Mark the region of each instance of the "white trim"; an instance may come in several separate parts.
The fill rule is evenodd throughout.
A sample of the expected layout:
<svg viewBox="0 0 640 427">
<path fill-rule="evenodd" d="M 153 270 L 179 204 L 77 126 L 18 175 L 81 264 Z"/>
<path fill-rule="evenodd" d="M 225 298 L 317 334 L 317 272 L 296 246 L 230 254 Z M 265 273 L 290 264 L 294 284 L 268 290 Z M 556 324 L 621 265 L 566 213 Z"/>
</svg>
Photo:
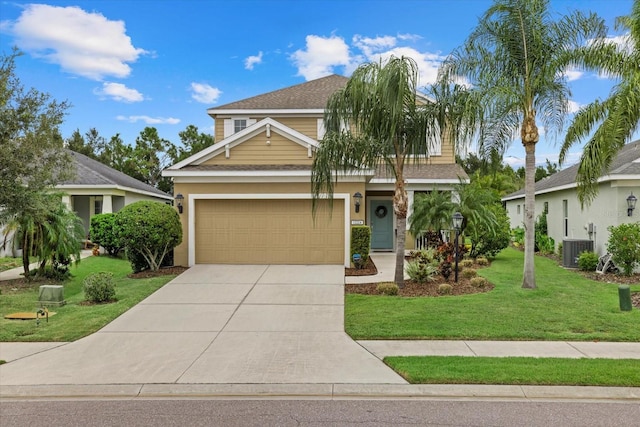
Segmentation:
<svg viewBox="0 0 640 427">
<path fill-rule="evenodd" d="M 278 193 L 266 194 L 256 193 L 244 194 L 240 193 L 224 194 L 188 194 L 188 229 L 187 233 L 189 242 L 188 247 L 188 265 L 191 266 L 195 265 L 195 200 L 245 200 L 249 199 L 268 200 L 286 199 L 297 200 L 311 200 L 313 196 L 309 193 Z M 334 193 L 333 199 L 342 199 L 344 202 L 344 267 L 350 267 L 350 201 L 351 195 L 347 193 Z M 326 199 L 329 195 L 323 194 L 321 198 Z"/>
<path fill-rule="evenodd" d="M 204 176 L 199 175 L 193 176 L 186 176 L 182 175 L 174 178 L 174 183 L 178 184 L 181 183 L 301 183 L 310 184 L 310 180 L 309 175 L 302 175 L 298 176 L 294 175 L 286 176 L 261 175 L 243 176 Z M 338 178 L 338 182 L 361 183 L 367 181 L 362 177 L 351 177 Z"/>
<path fill-rule="evenodd" d="M 459 179 L 405 179 L 405 184 L 457 184 L 461 182 Z M 375 178 L 370 181 L 371 184 L 395 184 L 395 178 Z M 463 183 L 468 183 L 470 179 L 463 179 Z"/>
<path fill-rule="evenodd" d="M 110 194 L 104 191 L 100 193 L 120 196 L 124 196 L 124 194 L 116 194 L 116 191 L 122 191 L 144 195 L 167 200 L 173 200 L 173 196 L 169 195 L 163 195 L 133 188 L 116 185 L 86 185 L 64 184 L 56 185 L 55 188 L 63 190 L 67 192 L 71 195 L 74 195 L 73 189 L 86 190 L 94 190 L 98 189 L 103 190 L 111 190 Z M 78 195 L 89 195 L 89 193 L 81 192 L 84 193 Z M 94 191 L 90 194 L 95 194 L 98 192 Z"/>
<path fill-rule="evenodd" d="M 276 178 L 281 177 L 305 177 L 308 181 L 311 176 L 311 170 L 189 170 L 185 171 L 168 171 L 165 176 L 176 177 L 217 177 L 236 178 L 240 179 L 246 177 Z M 346 173 L 340 172 L 336 174 L 340 182 L 360 182 L 373 175 L 373 171 L 369 170 L 357 171 Z"/>
<path fill-rule="evenodd" d="M 266 126 L 270 125 L 271 132 L 275 132 L 292 141 L 297 143 L 305 148 L 311 146 L 314 150 L 319 146 L 317 141 L 271 118 L 268 117 L 255 123 L 223 140 L 214 144 L 182 161 L 177 163 L 162 171 L 162 176 L 172 176 L 166 173 L 170 171 L 175 171 L 192 164 L 198 165 L 222 153 L 227 145 L 232 148 L 259 134 L 263 131 L 266 131 Z"/>
</svg>

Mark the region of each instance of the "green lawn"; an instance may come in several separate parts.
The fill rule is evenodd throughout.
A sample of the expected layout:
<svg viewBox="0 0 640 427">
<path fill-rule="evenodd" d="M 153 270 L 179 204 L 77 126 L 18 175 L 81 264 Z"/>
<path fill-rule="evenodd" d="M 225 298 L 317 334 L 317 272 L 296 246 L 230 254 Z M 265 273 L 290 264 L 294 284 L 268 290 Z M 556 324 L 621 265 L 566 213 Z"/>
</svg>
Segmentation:
<svg viewBox="0 0 640 427">
<path fill-rule="evenodd" d="M 22 259 L 20 258 L 6 257 L 0 257 L 0 272 L 22 266 Z"/>
<path fill-rule="evenodd" d="M 506 358 L 484 357 L 462 357 L 458 356 L 446 357 L 429 356 L 421 357 L 388 357 L 383 360 L 412 384 L 500 384 L 523 385 L 564 385 L 587 386 L 621 386 L 636 387 L 640 386 L 640 376 L 639 361 L 630 359 L 613 360 L 603 359 L 575 359 L 512 357 Z"/>
<path fill-rule="evenodd" d="M 483 340 L 511 340 L 640 341 L 640 310 L 635 308 L 629 312 L 620 312 L 617 285 L 587 280 L 576 272 L 563 269 L 555 261 L 542 257 L 536 257 L 536 270 L 537 290 L 521 289 L 523 253 L 511 247 L 500 253 L 489 268 L 479 270 L 479 275 L 485 277 L 496 286 L 491 292 L 464 296 L 446 296 L 434 298 L 408 298 L 351 294 L 345 296 L 345 330 L 355 339 L 460 339 Z M 640 292 L 640 283 L 631 287 L 632 292 Z"/>
<path fill-rule="evenodd" d="M 38 326 L 35 320 L 8 320 L 3 317 L 14 312 L 35 311 L 38 307 L 39 283 L 34 284 L 29 289 L 14 291 L 5 282 L 0 287 L 0 341 L 8 342 L 21 341 L 73 341 L 97 331 L 169 281 L 176 276 L 164 276 L 142 279 L 131 279 L 126 277 L 131 271 L 129 261 L 102 256 L 83 259 L 72 271 L 73 277 L 64 284 L 64 297 L 67 302 L 66 306 L 49 308 L 57 314 L 50 317 L 48 324 L 43 318 Z M 81 283 L 87 275 L 100 271 L 113 272 L 116 288 L 116 297 L 118 301 L 114 303 L 97 305 L 81 305 L 85 298 Z"/>
</svg>

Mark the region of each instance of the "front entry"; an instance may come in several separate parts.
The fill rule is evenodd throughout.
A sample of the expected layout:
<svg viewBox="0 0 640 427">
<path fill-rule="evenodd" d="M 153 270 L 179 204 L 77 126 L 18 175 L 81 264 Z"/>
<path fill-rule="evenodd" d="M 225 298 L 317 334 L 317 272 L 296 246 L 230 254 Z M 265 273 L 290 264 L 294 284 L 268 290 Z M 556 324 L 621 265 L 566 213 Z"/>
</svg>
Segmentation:
<svg viewBox="0 0 640 427">
<path fill-rule="evenodd" d="M 369 214 L 371 230 L 371 250 L 393 250 L 394 244 L 393 238 L 394 238 L 393 210 L 392 201 L 390 200 L 370 200 L 369 205 Z"/>
</svg>

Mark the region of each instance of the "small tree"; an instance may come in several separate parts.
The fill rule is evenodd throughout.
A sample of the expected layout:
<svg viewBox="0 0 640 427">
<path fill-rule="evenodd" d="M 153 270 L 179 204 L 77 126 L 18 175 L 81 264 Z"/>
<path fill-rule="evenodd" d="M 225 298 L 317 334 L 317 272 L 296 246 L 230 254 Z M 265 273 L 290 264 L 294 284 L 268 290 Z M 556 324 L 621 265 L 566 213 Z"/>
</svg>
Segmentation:
<svg viewBox="0 0 640 427">
<path fill-rule="evenodd" d="M 96 215 L 91 218 L 90 231 L 90 237 L 92 242 L 98 244 L 104 248 L 110 256 L 116 256 L 123 248 L 123 242 L 119 237 L 115 227 L 116 215 L 115 213 L 105 213 Z"/>
<path fill-rule="evenodd" d="M 635 267 L 640 264 L 640 222 L 623 224 L 616 227 L 612 226 L 608 227 L 610 235 L 607 245 L 607 249 L 612 255 L 614 262 L 621 267 L 625 275 L 631 275 Z"/>
<path fill-rule="evenodd" d="M 176 211 L 168 205 L 163 203 L 150 201 L 139 201 L 123 208 L 116 216 L 115 225 L 118 231 L 118 235 L 126 249 L 137 253 L 145 259 L 149 269 L 157 272 L 165 255 L 182 241 L 182 230 L 180 220 Z"/>
</svg>

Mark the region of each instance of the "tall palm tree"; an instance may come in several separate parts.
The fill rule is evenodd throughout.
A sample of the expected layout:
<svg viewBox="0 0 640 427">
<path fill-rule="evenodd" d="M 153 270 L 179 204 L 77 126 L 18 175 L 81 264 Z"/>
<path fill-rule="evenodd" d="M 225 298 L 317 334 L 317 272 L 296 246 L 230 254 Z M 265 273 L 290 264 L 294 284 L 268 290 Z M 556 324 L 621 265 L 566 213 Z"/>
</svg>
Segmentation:
<svg viewBox="0 0 640 427">
<path fill-rule="evenodd" d="M 598 192 L 597 179 L 607 171 L 616 154 L 632 137 L 640 122 L 640 0 L 634 0 L 630 15 L 617 18 L 615 28 L 628 30 L 623 47 L 603 40 L 595 41 L 580 59 L 576 61 L 576 65 L 592 68 L 608 76 L 615 77 L 619 81 L 605 101 L 597 100 L 580 110 L 568 130 L 560 154 L 560 163 L 564 162 L 571 146 L 587 137 L 596 129 L 588 140 L 584 148 L 577 171 L 578 195 L 582 205 L 592 202 Z"/>
<path fill-rule="evenodd" d="M 606 30 L 603 21 L 594 14 L 586 15 L 580 12 L 574 12 L 555 21 L 549 7 L 549 0 L 495 0 L 494 4 L 488 9 L 463 45 L 455 50 L 445 65 L 446 71 L 456 75 L 465 76 L 484 99 L 486 123 L 480 142 L 482 148 L 489 151 L 493 147 L 503 150 L 518 134 L 525 149 L 525 259 L 522 288 L 536 288 L 534 265 L 535 178 L 535 148 L 539 138 L 539 123 L 544 126 L 548 135 L 561 130 L 568 110 L 569 87 L 565 75 L 567 60 L 588 40 L 605 36 Z"/>
<path fill-rule="evenodd" d="M 392 57 L 385 63 L 366 63 L 357 68 L 345 86 L 331 96 L 327 104 L 324 117 L 326 133 L 314 157 L 311 180 L 314 204 L 323 193 L 327 193 L 331 200 L 337 172 L 352 172 L 361 168 L 374 168 L 382 164 L 395 179 L 395 190 L 393 202 L 397 228 L 395 282 L 401 287 L 404 283 L 404 256 L 408 197 L 405 189 L 404 172 L 405 164 L 428 153 L 432 141 L 437 139 L 439 135 L 433 113 L 419 98 L 417 91 L 418 79 L 418 66 L 412 59 Z"/>
</svg>

